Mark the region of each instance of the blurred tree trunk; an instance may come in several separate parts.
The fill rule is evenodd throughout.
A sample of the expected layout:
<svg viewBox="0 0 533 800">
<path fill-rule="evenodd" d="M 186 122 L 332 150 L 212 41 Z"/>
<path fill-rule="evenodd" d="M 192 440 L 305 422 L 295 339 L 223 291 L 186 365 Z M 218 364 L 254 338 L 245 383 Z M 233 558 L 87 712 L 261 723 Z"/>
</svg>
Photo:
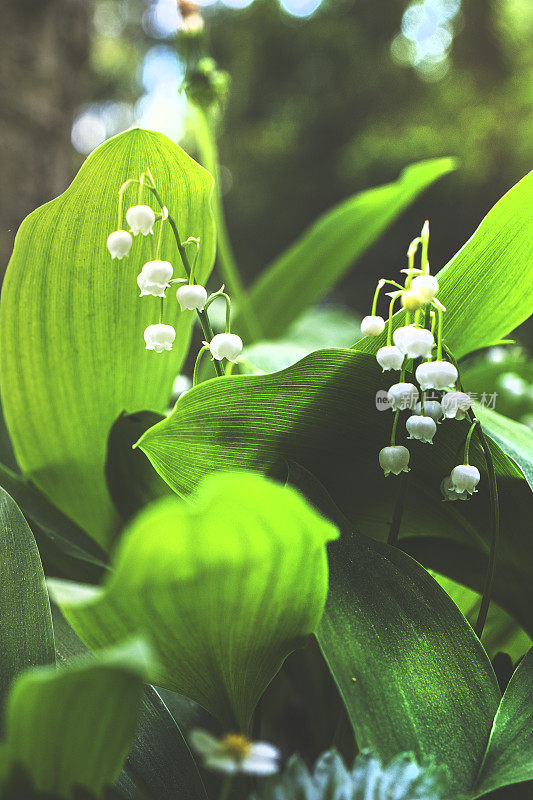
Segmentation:
<svg viewBox="0 0 533 800">
<path fill-rule="evenodd" d="M 31 210 L 64 190 L 76 166 L 76 156 L 69 141 L 74 109 L 88 97 L 89 0 L 3 0 L 0 12 L 0 172 L 1 178 L 0 207 L 0 278 L 4 272 L 12 247 L 14 236 L 21 221 Z"/>
</svg>

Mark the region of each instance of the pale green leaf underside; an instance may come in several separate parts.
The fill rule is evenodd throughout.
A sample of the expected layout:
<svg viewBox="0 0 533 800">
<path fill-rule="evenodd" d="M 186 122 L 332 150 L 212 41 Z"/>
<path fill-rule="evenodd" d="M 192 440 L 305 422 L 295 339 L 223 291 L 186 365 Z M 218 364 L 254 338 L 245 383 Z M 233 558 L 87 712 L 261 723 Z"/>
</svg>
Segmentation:
<svg viewBox="0 0 533 800">
<path fill-rule="evenodd" d="M 107 439 L 110 427 L 120 413 L 145 408 L 163 412 L 189 343 L 193 312 L 180 313 L 174 292 L 168 289 L 164 321 L 176 327 L 177 335 L 173 351 L 160 354 L 145 350 L 143 331 L 148 324 L 159 322 L 159 301 L 153 297 L 140 298 L 136 278 L 144 263 L 154 257 L 154 237 L 136 236 L 129 257 L 112 261 L 106 247 L 106 238 L 117 226 L 117 193 L 123 182 L 150 168 L 163 201 L 177 222 L 182 239 L 192 236 L 202 239 L 197 274 L 198 280 L 205 281 L 213 264 L 215 237 L 210 208 L 212 177 L 162 134 L 135 129 L 109 140 L 90 155 L 66 193 L 32 213 L 19 229 L 3 286 L 0 308 L 0 381 L 6 421 L 21 468 L 54 503 L 106 547 L 110 542 L 118 521 L 107 491 L 104 473 Z M 164 234 L 162 258 L 172 261 L 176 277 L 184 274 L 169 225 Z M 127 192 L 125 209 L 137 202 L 135 186 Z M 144 200 L 157 208 L 146 192 Z"/>
<path fill-rule="evenodd" d="M 263 272 L 251 289 L 249 295 L 259 327 L 265 337 L 272 338 L 280 336 L 291 322 L 304 310 L 326 295 L 395 218 L 424 190 L 436 180 L 454 169 L 454 159 L 440 158 L 417 163 L 406 168 L 395 182 L 356 194 L 341 203 L 318 219 L 294 244 Z"/>
<path fill-rule="evenodd" d="M 246 728 L 256 702 L 288 654 L 317 627 L 324 605 L 327 589 L 327 561 L 325 544 L 337 535 L 336 529 L 322 518 L 292 489 L 285 489 L 255 474 L 227 474 L 209 475 L 190 504 L 171 497 L 153 503 L 134 520 L 122 538 L 115 559 L 116 571 L 102 589 L 55 581 L 51 583 L 53 595 L 77 633 L 93 649 L 104 647 L 134 633 L 146 633 L 154 643 L 162 666 L 151 677 L 152 682 L 195 699 L 227 725 Z"/>
<path fill-rule="evenodd" d="M 489 212 L 472 236 L 458 252 L 438 274 L 439 288 L 438 298 L 447 309 L 444 319 L 444 341 L 457 358 L 500 341 L 533 313 L 533 225 L 531 221 L 531 210 L 533 199 L 533 172 L 531 172 L 503 196 Z M 359 351 L 374 352 L 385 343 L 386 333 L 378 337 L 361 339 L 354 347 Z M 404 311 L 395 315 L 394 328 L 404 323 Z M 394 274 L 383 277 L 398 278 Z"/>
<path fill-rule="evenodd" d="M 1 747 L 12 763 L 24 767 L 33 780 L 35 787 L 42 792 L 56 793 L 63 798 L 70 798 L 73 786 L 78 785 L 98 794 L 106 784 L 110 784 L 117 776 L 135 734 L 145 678 L 152 654 L 143 641 L 132 641 L 102 655 L 98 661 L 81 658 L 59 669 L 43 667 L 26 672 L 17 679 L 8 697 L 5 742 Z"/>
<path fill-rule="evenodd" d="M 49 600 L 39 553 L 31 530 L 15 502 L 4 490 L 0 488 L 0 699 L 1 703 L 12 681 L 22 669 L 54 662 L 55 658 L 53 629 Z"/>
</svg>

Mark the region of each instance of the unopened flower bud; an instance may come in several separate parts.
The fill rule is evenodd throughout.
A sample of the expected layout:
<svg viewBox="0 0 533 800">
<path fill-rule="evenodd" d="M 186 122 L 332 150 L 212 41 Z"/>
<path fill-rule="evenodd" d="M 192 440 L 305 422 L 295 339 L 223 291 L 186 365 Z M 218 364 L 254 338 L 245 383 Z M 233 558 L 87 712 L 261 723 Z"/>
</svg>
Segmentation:
<svg viewBox="0 0 533 800">
<path fill-rule="evenodd" d="M 469 496 L 466 492 L 458 492 L 453 489 L 452 481 L 450 476 L 446 476 L 441 482 L 440 489 L 445 501 L 467 500 Z"/>
<path fill-rule="evenodd" d="M 419 275 L 414 278 L 411 284 L 412 291 L 417 294 L 422 303 L 430 302 L 437 294 L 439 287 L 437 279 L 431 275 Z"/>
<path fill-rule="evenodd" d="M 150 295 L 158 297 L 165 297 L 165 289 L 169 287 L 169 281 L 173 273 L 173 266 L 167 261 L 156 260 L 145 263 L 140 274 L 138 275 L 137 280 L 138 285 L 141 291 L 140 296 Z"/>
<path fill-rule="evenodd" d="M 409 438 L 416 439 L 426 443 L 432 443 L 432 439 L 436 432 L 436 423 L 430 416 L 412 415 L 406 420 L 406 429 L 410 435 Z"/>
<path fill-rule="evenodd" d="M 480 475 L 479 471 L 475 466 L 469 465 L 460 465 L 453 468 L 450 476 L 451 482 L 451 486 L 457 493 L 467 492 L 468 494 L 472 494 L 477 491 L 475 487 L 476 487 L 480 480 Z"/>
<path fill-rule="evenodd" d="M 107 240 L 107 247 L 113 259 L 122 259 L 128 255 L 132 245 L 132 237 L 126 230 L 119 230 L 110 234 Z"/>
<path fill-rule="evenodd" d="M 420 309 L 422 302 L 421 298 L 415 291 L 411 290 L 407 290 L 402 293 L 401 298 L 402 305 L 407 311 L 414 312 Z"/>
<path fill-rule="evenodd" d="M 471 407 L 471 400 L 468 394 L 461 392 L 452 391 L 444 395 L 441 402 L 445 418 L 461 420 L 467 416 L 468 411 Z"/>
<path fill-rule="evenodd" d="M 141 233 L 146 236 L 152 233 L 155 220 L 155 213 L 153 209 L 146 205 L 131 206 L 126 213 L 126 219 L 130 227 L 131 232 L 135 235 Z"/>
<path fill-rule="evenodd" d="M 418 390 L 413 384 L 402 382 L 393 385 L 389 388 L 387 395 L 388 400 L 392 407 L 392 411 L 400 410 L 404 410 L 409 408 L 413 408 L 419 396 Z"/>
<path fill-rule="evenodd" d="M 210 351 L 214 359 L 221 360 L 225 358 L 230 361 L 236 363 L 237 357 L 241 354 L 243 347 L 243 343 L 241 339 L 238 335 L 229 333 L 221 333 L 215 335 L 209 344 Z"/>
<path fill-rule="evenodd" d="M 381 316 L 373 315 L 364 317 L 361 324 L 361 331 L 364 336 L 377 336 L 381 334 L 385 327 L 385 321 Z"/>
<path fill-rule="evenodd" d="M 161 323 L 148 326 L 144 332 L 144 337 L 147 350 L 153 350 L 159 354 L 165 350 L 171 350 L 176 335 L 176 331 L 172 326 Z"/>
<path fill-rule="evenodd" d="M 433 419 L 436 423 L 442 418 L 443 414 L 442 407 L 440 402 L 436 400 L 425 400 L 424 405 L 424 415 L 429 417 Z M 420 415 L 422 414 L 422 406 L 421 402 L 417 402 L 415 408 L 415 414 Z"/>
<path fill-rule="evenodd" d="M 378 362 L 384 371 L 401 369 L 404 358 L 403 353 L 395 346 L 384 346 L 377 351 L 376 358 Z"/>
<path fill-rule="evenodd" d="M 389 446 L 381 449 L 379 455 L 379 462 L 386 476 L 391 472 L 397 476 L 401 472 L 410 472 L 408 465 L 410 456 L 409 450 L 403 446 Z"/>
<path fill-rule="evenodd" d="M 177 291 L 177 299 L 180 305 L 181 310 L 192 310 L 196 309 L 200 311 L 203 309 L 207 299 L 207 294 L 206 290 L 203 286 L 196 284 L 186 284 L 179 287 Z"/>
<path fill-rule="evenodd" d="M 423 390 L 433 388 L 441 390 L 453 387 L 458 375 L 456 367 L 451 363 L 443 361 L 434 361 L 432 362 L 426 362 L 419 365 L 416 370 L 416 378 Z"/>
<path fill-rule="evenodd" d="M 434 341 L 433 334 L 428 329 L 411 326 L 404 326 L 395 330 L 393 334 L 393 339 L 394 343 L 403 353 L 411 358 L 425 357 L 426 358 L 430 356 Z"/>
</svg>

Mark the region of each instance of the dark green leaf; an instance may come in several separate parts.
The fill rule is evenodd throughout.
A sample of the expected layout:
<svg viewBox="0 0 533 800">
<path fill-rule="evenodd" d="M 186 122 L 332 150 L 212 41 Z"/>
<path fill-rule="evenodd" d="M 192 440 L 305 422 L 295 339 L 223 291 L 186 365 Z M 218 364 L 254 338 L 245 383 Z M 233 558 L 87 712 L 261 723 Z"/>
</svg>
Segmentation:
<svg viewBox="0 0 533 800">
<path fill-rule="evenodd" d="M 18 673 L 30 666 L 36 666 L 51 663 L 55 661 L 54 639 L 49 601 L 39 554 L 31 531 L 13 499 L 0 487 L 0 694 L 2 702 L 9 686 Z"/>
<path fill-rule="evenodd" d="M 24 473 L 63 511 L 107 549 L 116 533 L 118 518 L 107 489 L 104 471 L 108 433 L 118 414 L 145 408 L 163 411 L 188 348 L 193 312 L 180 313 L 174 294 L 170 291 L 163 318 L 178 331 L 172 353 L 158 354 L 146 350 L 142 334 L 149 323 L 159 322 L 159 304 L 153 296 L 140 299 L 136 279 L 144 263 L 154 257 L 153 237 L 136 236 L 128 258 L 113 261 L 106 247 L 106 238 L 117 226 L 117 194 L 123 182 L 150 168 L 161 196 L 178 225 L 182 241 L 193 235 L 201 239 L 197 270 L 198 281 L 206 281 L 214 260 L 215 234 L 210 208 L 212 177 L 171 141 L 159 133 L 134 129 L 112 138 L 92 153 L 65 194 L 33 212 L 21 225 L 4 281 L 0 307 L 0 378 L 5 418 L 18 461 Z M 163 235 L 162 257 L 171 261 L 176 276 L 185 274 L 169 224 Z M 136 186 L 127 191 L 125 208 L 137 202 Z M 158 208 L 145 190 L 144 200 Z"/>
<path fill-rule="evenodd" d="M 415 200 L 418 195 L 436 180 L 454 169 L 454 162 L 449 157 L 424 161 L 407 167 L 397 180 L 389 184 L 364 191 L 347 199 L 321 217 L 284 253 L 262 273 L 250 290 L 250 298 L 260 329 L 267 338 L 279 337 L 291 322 L 304 310 L 324 297 L 399 214 Z M 235 325 L 238 330 L 238 318 Z"/>
<path fill-rule="evenodd" d="M 533 490 L 533 430 L 517 421 L 508 418 L 494 411 L 476 403 L 474 407 L 475 414 L 480 420 L 485 430 L 489 435 L 499 446 L 520 468 Z"/>
<path fill-rule="evenodd" d="M 386 762 L 399 752 L 410 751 L 419 759 L 429 758 L 448 768 L 451 789 L 458 794 L 471 788 L 478 772 L 500 697 L 497 681 L 486 653 L 468 623 L 448 596 L 422 567 L 401 551 L 358 535 L 343 535 L 330 552 L 330 589 L 325 613 L 317 634 L 319 643 L 342 694 L 352 722 L 359 747 L 371 748 Z"/>
</svg>

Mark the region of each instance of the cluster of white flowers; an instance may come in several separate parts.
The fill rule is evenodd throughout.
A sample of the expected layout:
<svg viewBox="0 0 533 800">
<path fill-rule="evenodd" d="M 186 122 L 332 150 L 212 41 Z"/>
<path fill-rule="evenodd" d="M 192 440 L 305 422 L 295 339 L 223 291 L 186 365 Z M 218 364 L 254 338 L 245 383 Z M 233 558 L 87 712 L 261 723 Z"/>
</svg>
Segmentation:
<svg viewBox="0 0 533 800">
<path fill-rule="evenodd" d="M 205 287 L 194 282 L 194 270 L 201 240 L 191 237 L 185 243 L 177 242 L 181 255 L 188 244 L 196 245 L 196 254 L 187 278 L 173 278 L 174 268 L 169 261 L 161 259 L 162 235 L 165 222 L 168 218 L 168 209 L 163 206 L 159 212 L 141 202 L 144 190 L 149 189 L 158 199 L 152 175 L 148 171 L 141 175 L 139 179 L 129 179 L 119 190 L 118 221 L 118 229 L 110 234 L 107 239 L 107 247 L 112 259 L 120 260 L 128 256 L 132 247 L 134 237 L 140 234 L 146 237 L 153 234 L 155 224 L 159 221 L 159 231 L 156 247 L 155 259 L 145 263 L 136 279 L 141 296 L 153 296 L 161 299 L 161 305 L 159 322 L 149 325 L 144 332 L 145 349 L 160 353 L 171 350 L 177 333 L 173 326 L 163 322 L 163 302 L 166 298 L 166 290 L 176 284 L 180 284 L 176 294 L 181 311 L 197 311 L 200 315 L 215 297 L 223 295 L 228 305 L 228 312 L 226 316 L 226 332 L 213 336 L 210 342 L 205 342 L 201 352 L 209 350 L 213 359 L 219 361 L 226 359 L 235 363 L 243 348 L 242 339 L 229 331 L 229 299 L 222 290 L 208 297 Z M 131 184 L 138 186 L 138 203 L 128 208 L 126 215 L 126 221 L 130 228 L 129 232 L 122 229 L 123 204 L 125 192 Z M 185 265 L 185 256 L 181 256 Z"/>
<path fill-rule="evenodd" d="M 409 246 L 405 284 L 386 279 L 380 279 L 374 297 L 371 314 L 362 320 L 361 333 L 366 336 L 379 336 L 387 329 L 387 343 L 378 349 L 376 358 L 383 371 L 400 370 L 400 380 L 389 388 L 387 396 L 391 409 L 395 412 L 390 444 L 379 452 L 379 462 L 385 475 L 409 472 L 410 453 L 407 447 L 395 443 L 399 412 L 408 409 L 414 411 L 407 419 L 405 427 L 409 438 L 431 445 L 439 423 L 445 419 L 461 420 L 467 417 L 471 405 L 470 396 L 456 389 L 458 374 L 455 364 L 443 359 L 442 325 L 445 308 L 437 298 L 439 285 L 436 277 L 430 274 L 428 260 L 429 224 L 426 220 L 420 235 Z M 471 432 L 465 446 L 465 463 L 454 468 L 450 476 L 443 480 L 441 487 L 444 498 L 449 500 L 466 499 L 473 493 L 480 478 L 478 468 L 468 465 L 468 448 Z M 390 298 L 388 323 L 376 313 L 379 294 L 385 284 L 392 285 L 396 289 L 388 294 Z M 394 305 L 399 298 L 406 313 L 405 324 L 393 331 Z M 423 359 L 414 369 L 418 387 L 404 380 L 407 359 Z M 420 245 L 421 259 L 419 269 L 413 264 Z M 443 393 L 431 399 L 426 396 L 428 390 Z M 435 342 L 435 326 L 438 330 Z"/>
</svg>

